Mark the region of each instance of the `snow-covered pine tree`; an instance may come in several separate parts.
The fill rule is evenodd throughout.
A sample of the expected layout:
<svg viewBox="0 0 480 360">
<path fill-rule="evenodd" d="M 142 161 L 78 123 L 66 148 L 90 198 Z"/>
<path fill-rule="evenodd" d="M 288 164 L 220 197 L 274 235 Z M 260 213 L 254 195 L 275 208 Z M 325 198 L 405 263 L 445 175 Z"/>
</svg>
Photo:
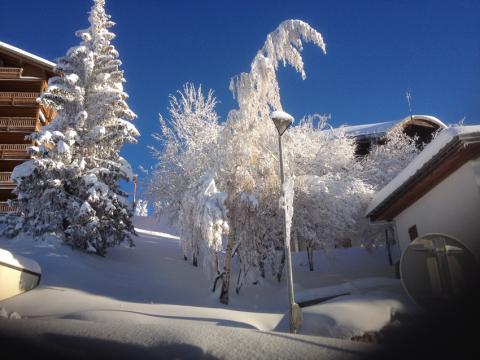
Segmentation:
<svg viewBox="0 0 480 360">
<path fill-rule="evenodd" d="M 133 226 L 131 220 L 132 212 L 125 193 L 119 188 L 120 179 L 130 180 L 132 176 L 130 164 L 118 154 L 123 143 L 135 143 L 139 133 L 131 122 L 136 116 L 125 102 L 128 96 L 123 90 L 124 75 L 120 68 L 119 54 L 111 43 L 115 36 L 109 29 L 114 25 L 104 10 L 105 0 L 94 0 L 89 16 L 90 28 L 75 32 L 82 40 L 80 45 L 70 49 L 65 56 L 59 59 L 55 70 L 62 76 L 50 78 L 48 91 L 38 100 L 45 106 L 53 107 L 57 112 L 55 119 L 38 133 L 30 135 L 37 145 L 30 148 L 33 158 L 14 169 L 12 177 L 17 184 L 15 192 L 18 196 L 17 203 L 21 216 L 17 225 L 10 223 L 6 233 L 12 235 L 19 231 L 41 236 L 48 233 L 53 233 L 75 247 L 103 255 L 108 247 L 127 241 L 132 245 Z"/>
</svg>

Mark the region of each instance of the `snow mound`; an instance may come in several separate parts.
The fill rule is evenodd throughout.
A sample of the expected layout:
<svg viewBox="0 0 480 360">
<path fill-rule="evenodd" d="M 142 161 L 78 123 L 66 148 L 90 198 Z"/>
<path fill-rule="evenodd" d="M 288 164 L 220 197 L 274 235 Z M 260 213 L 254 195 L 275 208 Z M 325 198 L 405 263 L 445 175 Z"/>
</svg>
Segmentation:
<svg viewBox="0 0 480 360">
<path fill-rule="evenodd" d="M 406 294 L 400 292 L 396 292 L 381 290 L 373 290 L 363 294 L 349 295 L 339 297 L 320 304 L 307 307 L 302 309 L 304 319 L 301 330 L 301 334 L 313 334 L 322 336 L 346 339 L 350 339 L 355 336 L 361 335 L 367 332 L 380 330 L 392 321 L 392 316 L 397 313 L 405 313 L 413 311 L 414 306 L 409 300 Z"/>
<path fill-rule="evenodd" d="M 23 256 L 18 255 L 4 249 L 0 249 L 0 262 L 14 267 L 20 269 L 27 270 L 41 275 L 41 269 L 39 265 L 36 261 L 27 258 Z"/>
</svg>

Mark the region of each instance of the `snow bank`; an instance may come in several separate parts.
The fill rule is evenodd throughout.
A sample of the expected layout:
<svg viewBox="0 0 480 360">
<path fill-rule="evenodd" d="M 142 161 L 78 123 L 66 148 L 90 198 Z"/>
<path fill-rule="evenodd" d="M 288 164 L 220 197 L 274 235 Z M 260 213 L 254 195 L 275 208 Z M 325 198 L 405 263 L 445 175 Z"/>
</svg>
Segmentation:
<svg viewBox="0 0 480 360">
<path fill-rule="evenodd" d="M 391 313 L 408 308 L 408 297 L 397 288 L 398 280 L 372 277 L 384 272 L 383 266 L 389 269 L 384 251 L 370 253 L 363 249 L 337 249 L 326 255 L 322 253 L 315 272 L 306 271 L 300 265 L 306 254 L 294 253 L 294 278 L 296 293 L 305 298 L 355 288 L 356 293 L 302 309 L 304 314 L 304 326 L 301 335 L 288 334 L 286 282 L 267 281 L 261 286 L 249 285 L 240 294 L 232 296 L 227 307 L 218 302 L 218 291 L 212 294 L 211 283 L 204 274 L 183 259 L 177 233 L 167 220 L 136 216 L 134 223 L 139 236 L 134 247 L 123 246 L 112 248 L 105 258 L 86 254 L 56 241 L 33 241 L 24 237 L 0 243 L 13 253 L 30 257 L 42 265 L 42 284 L 31 291 L 0 302 L 0 307 L 22 314 L 23 320 L 0 324 L 0 337 L 9 334 L 31 335 L 34 339 L 43 339 L 46 333 L 56 337 L 71 337 L 75 351 L 84 351 L 80 345 L 90 341 L 96 344 L 111 344 L 138 355 L 138 346 L 152 354 L 164 353 L 170 348 L 175 355 L 184 347 L 224 358 L 314 358 L 349 355 L 352 349 L 369 349 L 362 344 L 309 335 L 347 338 L 362 331 L 379 330 L 388 320 Z M 366 275 L 368 279 L 356 279 Z"/>
<path fill-rule="evenodd" d="M 385 278 L 365 278 L 354 280 L 341 284 L 304 290 L 297 292 L 295 299 L 297 303 L 305 302 L 323 298 L 348 294 L 358 294 L 369 289 L 382 288 L 388 287 L 401 288 L 401 283 L 399 279 Z"/>
<path fill-rule="evenodd" d="M 348 339 L 372 331 L 378 331 L 384 327 L 392 321 L 392 315 L 400 312 L 404 313 L 414 311 L 415 307 L 409 300 L 405 293 L 380 290 L 374 290 L 362 294 L 348 295 L 339 297 L 320 304 L 307 307 L 302 309 L 304 321 L 301 330 L 301 334 L 312 334 L 330 337 Z"/>
<path fill-rule="evenodd" d="M 0 249 L 0 262 L 14 267 L 20 269 L 27 270 L 39 274 L 42 272 L 40 267 L 38 263 L 31 259 L 13 253 L 4 249 Z"/>
</svg>

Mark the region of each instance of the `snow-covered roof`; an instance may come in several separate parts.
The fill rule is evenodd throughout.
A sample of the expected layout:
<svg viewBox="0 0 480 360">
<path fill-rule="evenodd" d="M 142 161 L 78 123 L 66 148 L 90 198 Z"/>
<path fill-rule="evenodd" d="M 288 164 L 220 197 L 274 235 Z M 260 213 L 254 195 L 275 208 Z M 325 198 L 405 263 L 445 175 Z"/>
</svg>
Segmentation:
<svg viewBox="0 0 480 360">
<path fill-rule="evenodd" d="M 373 212 L 383 205 L 402 187 L 411 180 L 415 178 L 440 154 L 442 150 L 448 147 L 461 137 L 480 137 L 480 124 L 473 126 L 467 126 L 451 127 L 442 131 L 432 142 L 427 145 L 413 161 L 383 188 L 378 192 L 369 205 L 366 211 L 366 216 L 371 216 Z"/>
<path fill-rule="evenodd" d="M 347 136 L 351 136 L 353 137 L 365 135 L 380 134 L 384 134 L 396 125 L 400 121 L 389 121 L 385 122 L 370 124 L 366 124 L 350 126 L 344 126 L 344 130 Z"/>
<path fill-rule="evenodd" d="M 51 71 L 53 71 L 56 64 L 50 61 L 33 54 L 30 53 L 24 50 L 18 48 L 14 46 L 1 41 L 0 42 L 0 49 L 3 49 L 16 55 L 27 59 L 35 63 L 42 65 L 47 68 Z"/>
<path fill-rule="evenodd" d="M 424 123 L 430 123 L 438 127 L 443 129 L 447 127 L 442 121 L 435 117 L 427 115 L 412 115 L 399 120 L 384 122 L 370 124 L 366 124 L 350 126 L 344 126 L 343 129 L 346 135 L 351 137 L 368 136 L 376 135 L 381 136 L 385 134 L 391 130 L 395 127 L 400 126 L 405 126 L 411 123 L 413 124 Z"/>
<path fill-rule="evenodd" d="M 41 269 L 39 265 L 36 261 L 24 257 L 19 255 L 16 255 L 9 251 L 0 248 L 0 264 L 2 263 L 7 265 L 21 270 L 25 270 L 39 274 L 41 274 Z"/>
</svg>

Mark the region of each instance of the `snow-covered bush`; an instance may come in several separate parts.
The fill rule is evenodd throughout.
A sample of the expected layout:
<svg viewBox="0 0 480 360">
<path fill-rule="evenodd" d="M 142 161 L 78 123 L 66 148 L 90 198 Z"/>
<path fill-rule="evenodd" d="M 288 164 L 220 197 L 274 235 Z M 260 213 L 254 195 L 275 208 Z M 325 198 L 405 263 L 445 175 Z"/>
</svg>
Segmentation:
<svg viewBox="0 0 480 360">
<path fill-rule="evenodd" d="M 12 177 L 18 186 L 14 191 L 18 197 L 16 201 L 21 215 L 18 219 L 22 224 L 10 224 L 7 228 L 7 233 L 12 236 L 19 230 L 39 236 L 52 232 L 75 247 L 103 255 L 108 247 L 127 241 L 131 244 L 134 230 L 131 220 L 132 212 L 126 194 L 120 189 L 119 179 L 131 180 L 132 172 L 129 163 L 118 154 L 123 143 L 135 143 L 139 133 L 131 122 L 136 116 L 129 108 L 126 102 L 128 96 L 123 90 L 124 75 L 120 68 L 119 54 L 111 43 L 115 36 L 109 29 L 114 24 L 104 10 L 105 0 L 95 0 L 89 15 L 90 27 L 75 34 L 82 39 L 80 45 L 70 49 L 65 56 L 59 59 L 55 70 L 62 75 L 50 79 L 48 91 L 38 100 L 45 106 L 54 108 L 57 114 L 53 121 L 31 136 L 35 143 L 30 149 L 33 159 L 15 168 Z"/>
<path fill-rule="evenodd" d="M 223 248 L 223 241 L 229 230 L 227 220 L 227 210 L 225 206 L 225 202 L 226 194 L 218 191 L 213 178 L 210 174 L 206 174 L 196 183 L 189 189 L 185 193 L 182 199 L 179 220 L 181 235 L 181 242 L 185 259 L 192 258 L 194 266 L 198 266 L 198 259 L 202 254 L 203 265 L 206 272 L 210 277 L 217 276 L 220 272 L 219 268 L 220 262 L 219 256 Z"/>
<path fill-rule="evenodd" d="M 144 217 L 148 216 L 148 201 L 146 200 L 139 199 L 136 205 L 135 210 L 135 215 Z"/>
<path fill-rule="evenodd" d="M 336 241 L 345 238 L 353 239 L 358 238 L 363 242 L 362 224 L 364 211 L 374 192 L 371 186 L 362 180 L 347 173 L 330 173 L 322 176 L 310 175 L 301 176 L 297 178 L 296 196 L 294 218 L 294 235 L 296 240 L 303 243 L 307 251 L 310 270 L 313 270 L 313 250 L 320 249 L 331 249 L 335 247 Z"/>
</svg>

